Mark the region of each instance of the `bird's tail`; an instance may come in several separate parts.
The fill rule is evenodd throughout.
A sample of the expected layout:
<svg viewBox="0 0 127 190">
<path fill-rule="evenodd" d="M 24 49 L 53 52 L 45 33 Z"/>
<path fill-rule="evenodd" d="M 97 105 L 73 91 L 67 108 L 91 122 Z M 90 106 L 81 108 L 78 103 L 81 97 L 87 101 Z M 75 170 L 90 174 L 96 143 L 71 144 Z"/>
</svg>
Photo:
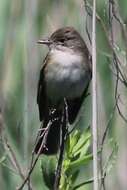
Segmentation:
<svg viewBox="0 0 127 190">
<path fill-rule="evenodd" d="M 40 154 L 51 155 L 56 154 L 58 151 L 60 143 L 60 134 L 61 118 L 60 113 L 56 113 L 56 112 L 50 117 L 47 118 L 49 119 L 45 119 L 43 123 L 43 127 L 39 130 L 41 130 L 35 147 L 34 152 L 36 153 L 40 152 Z M 45 139 L 44 130 L 46 130 L 46 126 L 47 128 L 50 121 L 50 123 L 49 130 L 46 136 L 46 137 Z M 42 146 L 43 141 L 45 141 L 44 144 L 44 146 Z M 40 150 L 41 145 L 42 147 Z"/>
</svg>

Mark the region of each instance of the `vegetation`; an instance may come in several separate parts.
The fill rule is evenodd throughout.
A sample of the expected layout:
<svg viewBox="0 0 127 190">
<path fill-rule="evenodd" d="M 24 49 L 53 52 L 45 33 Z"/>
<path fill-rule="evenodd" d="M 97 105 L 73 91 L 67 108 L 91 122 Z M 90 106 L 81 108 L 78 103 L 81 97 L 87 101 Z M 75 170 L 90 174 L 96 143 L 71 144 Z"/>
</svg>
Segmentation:
<svg viewBox="0 0 127 190">
<path fill-rule="evenodd" d="M 0 133 L 1 137 L 0 144 L 0 182 L 2 190 L 13 190 L 20 186 L 28 173 L 28 168 L 30 167 L 32 152 L 39 126 L 38 110 L 36 102 L 36 95 L 39 70 L 46 53 L 46 49 L 37 45 L 37 40 L 44 36 L 48 36 L 57 28 L 64 26 L 74 26 L 83 36 L 90 50 L 91 50 L 91 23 L 92 7 L 91 0 L 36 0 L 1 0 L 0 3 L 0 56 Z M 127 185 L 126 174 L 126 158 L 127 152 L 126 148 L 127 114 L 126 110 L 127 82 L 127 21 L 127 0 L 104 0 L 97 0 L 97 12 L 96 16 L 97 22 L 97 67 L 98 121 L 98 163 L 100 171 L 99 180 L 101 189 L 126 189 Z M 92 189 L 93 176 L 92 175 L 92 160 L 91 137 L 91 133 L 88 127 L 91 125 L 91 96 L 88 96 L 85 101 L 76 125 L 76 128 L 67 140 L 60 184 L 60 190 L 77 189 Z M 41 156 L 38 160 L 32 173 L 29 187 L 32 186 L 32 189 L 42 190 L 47 190 L 51 183 L 46 181 L 55 169 L 57 158 L 53 157 L 49 158 Z M 27 184 L 23 189 L 27 188 Z"/>
</svg>

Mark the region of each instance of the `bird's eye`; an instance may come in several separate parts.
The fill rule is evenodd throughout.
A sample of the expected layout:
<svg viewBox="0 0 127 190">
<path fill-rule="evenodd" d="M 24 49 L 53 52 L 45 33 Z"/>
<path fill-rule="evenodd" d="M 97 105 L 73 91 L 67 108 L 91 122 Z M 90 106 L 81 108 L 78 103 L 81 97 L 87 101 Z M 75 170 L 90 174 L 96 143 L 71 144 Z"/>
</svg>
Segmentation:
<svg viewBox="0 0 127 190">
<path fill-rule="evenodd" d="M 72 40 L 76 38 L 73 36 L 69 36 L 67 40 Z"/>
<path fill-rule="evenodd" d="M 64 37 L 63 39 L 62 37 L 59 41 L 62 43 L 66 42 L 65 41 Z"/>
</svg>

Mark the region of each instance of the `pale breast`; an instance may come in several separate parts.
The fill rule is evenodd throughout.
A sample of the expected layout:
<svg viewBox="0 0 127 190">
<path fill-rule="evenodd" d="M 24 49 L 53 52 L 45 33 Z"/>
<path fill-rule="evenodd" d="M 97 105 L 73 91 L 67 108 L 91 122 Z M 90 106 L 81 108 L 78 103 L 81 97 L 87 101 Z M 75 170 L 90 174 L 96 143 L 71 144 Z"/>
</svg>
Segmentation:
<svg viewBox="0 0 127 190">
<path fill-rule="evenodd" d="M 77 55 L 73 52 L 65 51 L 64 52 L 59 50 L 52 50 L 50 56 L 51 56 L 50 59 L 51 60 L 53 61 L 46 65 L 46 73 L 45 77 L 46 83 L 46 88 L 48 97 L 53 101 L 58 101 L 64 98 L 72 98 L 81 96 L 85 88 L 88 83 L 89 77 L 87 69 L 85 67 L 84 60 L 82 56 L 81 55 Z"/>
</svg>

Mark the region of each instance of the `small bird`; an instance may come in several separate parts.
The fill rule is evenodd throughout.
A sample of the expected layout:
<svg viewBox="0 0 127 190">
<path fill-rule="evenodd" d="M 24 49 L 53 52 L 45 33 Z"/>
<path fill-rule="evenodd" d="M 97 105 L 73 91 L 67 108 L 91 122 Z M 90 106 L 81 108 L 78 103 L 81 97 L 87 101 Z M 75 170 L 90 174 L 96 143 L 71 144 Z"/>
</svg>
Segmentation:
<svg viewBox="0 0 127 190">
<path fill-rule="evenodd" d="M 39 113 L 40 121 L 43 122 L 42 132 L 40 132 L 40 136 L 38 140 L 34 151 L 37 153 L 38 151 L 42 154 L 50 155 L 55 154 L 58 152 L 60 141 L 60 130 L 63 107 L 64 107 L 64 100 L 66 99 L 68 111 L 68 123 L 73 124 L 76 118 L 82 104 L 85 96 L 92 76 L 91 69 L 91 56 L 87 47 L 83 39 L 79 33 L 72 27 L 64 27 L 55 31 L 48 39 L 40 40 L 37 42 L 40 44 L 44 44 L 48 46 L 49 50 L 48 54 L 44 60 L 44 62 L 40 71 L 40 76 L 38 84 L 37 102 L 39 109 Z M 51 121 L 50 129 L 48 133 L 46 142 L 45 147 L 43 147 L 40 152 L 39 150 L 44 137 L 43 135 L 43 130 L 47 125 Z"/>
</svg>

